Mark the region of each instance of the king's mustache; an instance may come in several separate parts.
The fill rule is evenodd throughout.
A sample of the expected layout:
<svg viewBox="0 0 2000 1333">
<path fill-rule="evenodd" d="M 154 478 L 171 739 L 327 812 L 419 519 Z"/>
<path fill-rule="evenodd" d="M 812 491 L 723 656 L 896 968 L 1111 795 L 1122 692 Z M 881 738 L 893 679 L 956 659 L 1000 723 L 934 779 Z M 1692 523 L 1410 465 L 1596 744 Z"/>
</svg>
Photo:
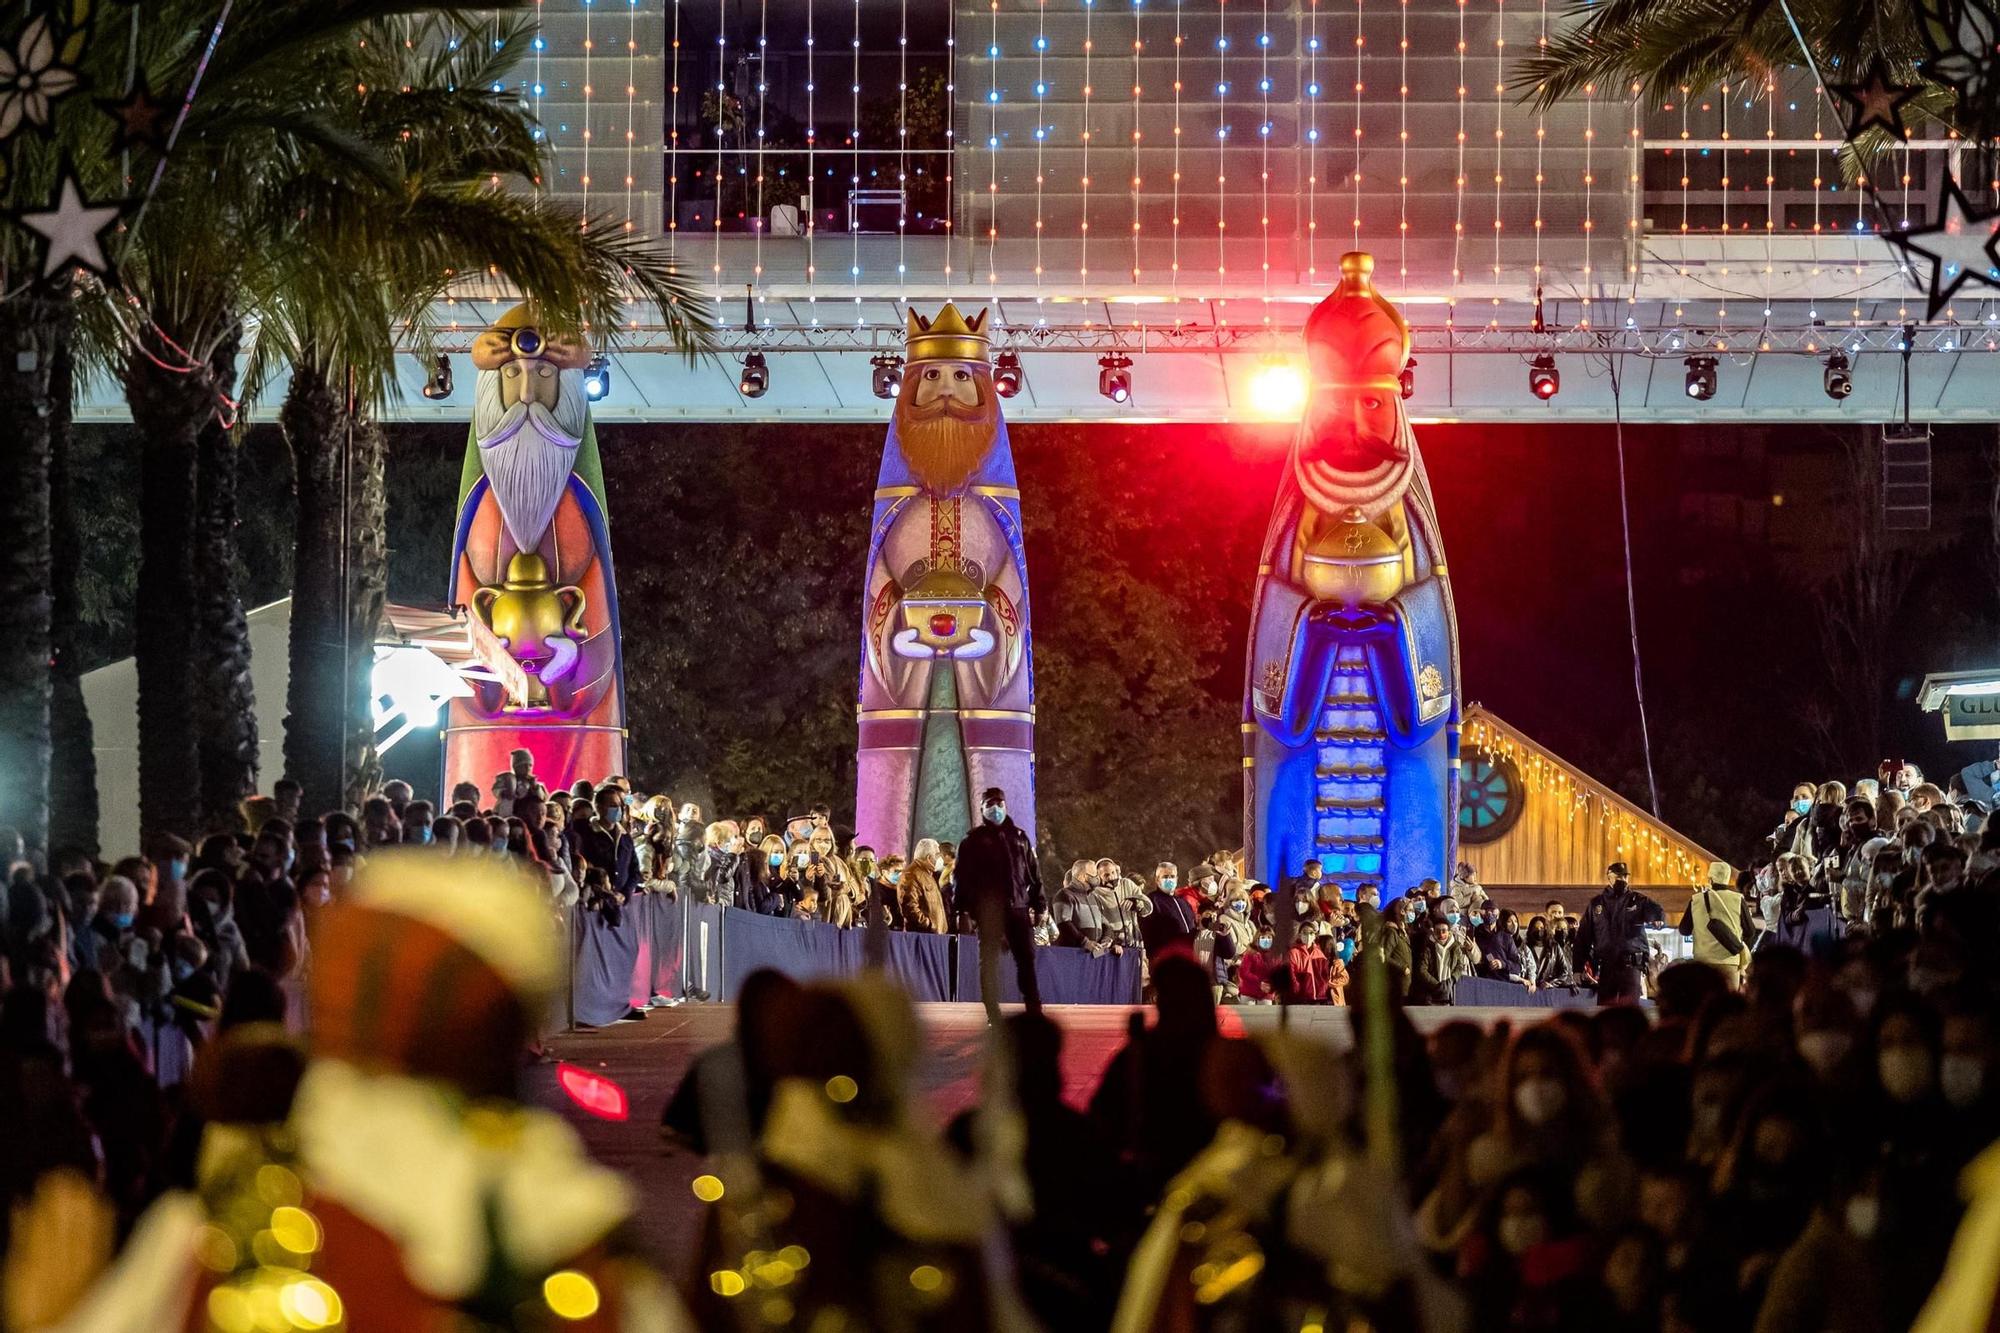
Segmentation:
<svg viewBox="0 0 2000 1333">
<path fill-rule="evenodd" d="M 957 421 L 978 423 L 989 420 L 990 416 L 986 403 L 964 404 L 955 399 L 945 398 L 925 406 L 909 405 L 905 408 L 907 419 L 918 422 L 935 420 L 947 417 Z"/>
<path fill-rule="evenodd" d="M 491 447 L 509 441 L 531 422 L 539 435 L 549 441 L 565 447 L 575 448 L 581 443 L 581 437 L 570 433 L 560 423 L 551 408 L 539 402 L 516 402 L 479 441 L 481 447 Z"/>
</svg>

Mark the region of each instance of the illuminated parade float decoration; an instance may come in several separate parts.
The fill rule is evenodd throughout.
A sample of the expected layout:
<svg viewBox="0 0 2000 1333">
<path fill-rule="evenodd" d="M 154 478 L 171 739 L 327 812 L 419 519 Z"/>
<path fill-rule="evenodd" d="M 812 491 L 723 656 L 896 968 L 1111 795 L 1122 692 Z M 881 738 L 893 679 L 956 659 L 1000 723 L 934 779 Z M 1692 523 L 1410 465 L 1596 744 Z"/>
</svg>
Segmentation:
<svg viewBox="0 0 2000 1333">
<path fill-rule="evenodd" d="M 451 602 L 467 609 L 475 652 L 493 679 L 478 684 L 472 697 L 452 700 L 445 737 L 445 784 L 472 781 L 484 789 L 518 747 L 532 752 L 536 775 L 552 787 L 624 771 L 625 737 L 617 606 L 600 463 L 584 382 L 591 351 L 579 341 L 545 335 L 528 306 L 517 306 L 476 338 L 471 358 L 478 371 L 474 418 L 462 476 L 451 572 Z"/>
<path fill-rule="evenodd" d="M 1351 896 L 1359 882 L 1379 882 L 1390 897 L 1427 878 L 1449 879 L 1457 815 L 1458 731 L 1461 709 L 1455 616 L 1430 490 L 1397 380 L 1410 355 L 1409 330 L 1397 310 L 1374 291 L 1370 255 L 1345 254 L 1340 288 L 1314 310 L 1304 330 L 1313 383 L 1263 547 L 1252 616 L 1244 714 L 1246 833 L 1250 875 L 1275 884 L 1313 858 Z"/>
<path fill-rule="evenodd" d="M 1034 834 L 1034 706 L 1029 608 L 1019 489 L 989 361 L 985 311 L 968 321 L 949 303 L 934 320 L 908 314 L 906 365 L 877 482 L 866 575 L 859 701 L 857 840 L 885 853 L 906 853 L 925 836 L 955 841 L 972 825 L 978 795 L 989 786 L 1005 789 L 1011 818 Z"/>
</svg>

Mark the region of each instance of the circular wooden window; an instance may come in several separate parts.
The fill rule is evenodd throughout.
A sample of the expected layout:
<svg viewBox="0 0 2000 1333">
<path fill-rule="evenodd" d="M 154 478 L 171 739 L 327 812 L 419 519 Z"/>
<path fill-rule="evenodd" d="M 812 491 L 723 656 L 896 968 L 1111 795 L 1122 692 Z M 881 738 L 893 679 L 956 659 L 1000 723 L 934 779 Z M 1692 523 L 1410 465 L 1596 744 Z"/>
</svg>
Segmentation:
<svg viewBox="0 0 2000 1333">
<path fill-rule="evenodd" d="M 1476 845 L 1498 840 L 1519 820 L 1525 804 L 1525 794 L 1518 769 L 1504 756 L 1479 754 L 1465 759 L 1460 771 L 1459 837 L 1462 842 Z"/>
</svg>

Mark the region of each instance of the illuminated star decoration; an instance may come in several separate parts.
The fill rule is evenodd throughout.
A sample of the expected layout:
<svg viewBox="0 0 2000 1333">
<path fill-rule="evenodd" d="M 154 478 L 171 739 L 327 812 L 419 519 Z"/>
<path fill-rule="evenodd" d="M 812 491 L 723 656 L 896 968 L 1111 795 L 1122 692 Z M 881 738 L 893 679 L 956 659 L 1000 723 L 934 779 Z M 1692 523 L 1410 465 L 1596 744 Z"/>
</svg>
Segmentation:
<svg viewBox="0 0 2000 1333">
<path fill-rule="evenodd" d="M 47 242 L 41 272 L 45 280 L 72 266 L 82 267 L 99 276 L 105 276 L 110 268 L 100 241 L 101 234 L 118 220 L 123 210 L 122 204 L 90 204 L 84 200 L 72 170 L 63 170 L 55 201 L 44 210 L 15 213 L 14 220 L 21 226 L 42 236 Z"/>
<path fill-rule="evenodd" d="M 96 105 L 116 123 L 111 146 L 114 153 L 136 147 L 143 147 L 163 156 L 167 150 L 167 136 L 171 106 L 153 95 L 144 77 L 140 75 L 129 92 L 121 98 L 96 98 Z"/>
<path fill-rule="evenodd" d="M 1918 95 L 1920 87 L 1891 82 L 1886 64 L 1879 56 L 1874 59 L 1861 83 L 1829 84 L 1827 89 L 1840 101 L 1848 141 L 1858 140 L 1870 127 L 1879 127 L 1899 141 L 1907 139 L 1909 134 L 1902 120 L 1902 107 Z"/>
<path fill-rule="evenodd" d="M 1945 173 L 1937 213 L 1938 221 L 1927 227 L 1890 233 L 1885 239 L 1907 257 L 1919 256 L 1929 264 L 1927 320 L 1933 320 L 1966 282 L 1979 282 L 2000 291 L 2000 255 L 1995 254 L 1996 238 L 2000 238 L 2000 212 L 1978 213 L 1947 169 Z"/>
<path fill-rule="evenodd" d="M 1917 0 L 1918 28 L 1932 57 L 1925 72 L 1952 87 L 1958 95 L 1952 118 L 1962 135 L 1971 138 L 1988 138 L 2000 117 L 1996 112 L 1993 95 L 1996 76 L 1996 42 L 2000 42 L 2000 18 L 1988 0 Z"/>
</svg>

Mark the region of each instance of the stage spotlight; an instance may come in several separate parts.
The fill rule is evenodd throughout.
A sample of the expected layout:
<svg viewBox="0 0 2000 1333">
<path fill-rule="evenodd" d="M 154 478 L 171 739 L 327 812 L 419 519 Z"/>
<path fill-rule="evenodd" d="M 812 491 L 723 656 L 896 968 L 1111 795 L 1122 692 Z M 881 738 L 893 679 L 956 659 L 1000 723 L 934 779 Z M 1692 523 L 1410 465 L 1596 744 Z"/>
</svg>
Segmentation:
<svg viewBox="0 0 2000 1333">
<path fill-rule="evenodd" d="M 1021 392 L 1025 381 L 1024 372 L 1017 354 L 1010 350 L 1003 350 L 997 355 L 993 369 L 993 379 L 997 393 L 1003 398 L 1012 398 Z"/>
<path fill-rule="evenodd" d="M 739 377 L 738 390 L 746 398 L 754 399 L 762 397 L 769 388 L 770 374 L 766 359 L 761 351 L 754 350 L 746 354 Z"/>
<path fill-rule="evenodd" d="M 1824 390 L 1828 397 L 1836 401 L 1844 400 L 1853 392 L 1853 384 L 1850 364 L 1844 353 L 1836 349 L 1829 354 L 1824 363 L 1823 382 Z"/>
<path fill-rule="evenodd" d="M 1560 373 L 1552 354 L 1543 353 L 1534 357 L 1530 364 L 1528 383 L 1532 393 L 1542 400 L 1552 399 L 1560 390 Z"/>
<path fill-rule="evenodd" d="M 1414 395 L 1414 372 L 1418 362 L 1414 356 L 1410 356 L 1398 376 L 1400 395 L 1406 401 Z"/>
<path fill-rule="evenodd" d="M 1250 395 L 1253 409 L 1261 416 L 1285 420 L 1296 420 L 1302 412 L 1307 398 L 1307 384 L 1304 374 L 1296 365 L 1282 358 L 1272 358 L 1259 367 L 1251 380 Z"/>
<path fill-rule="evenodd" d="M 1120 354 L 1110 354 L 1100 358 L 1099 393 L 1116 404 L 1124 404 L 1130 400 L 1132 391 L 1131 359 Z"/>
<path fill-rule="evenodd" d="M 897 354 L 881 354 L 871 359 L 872 370 L 871 379 L 873 394 L 879 398 L 888 399 L 896 397 L 900 390 L 903 370 L 903 359 Z"/>
<path fill-rule="evenodd" d="M 600 353 L 593 356 L 587 364 L 583 381 L 583 388 L 586 398 L 592 402 L 600 401 L 608 396 L 611 386 L 611 367 L 607 356 Z"/>
<path fill-rule="evenodd" d="M 434 365 L 426 382 L 421 391 L 422 396 L 429 400 L 441 400 L 449 397 L 453 391 L 453 382 L 449 356 L 440 353 L 435 359 Z"/>
<path fill-rule="evenodd" d="M 1685 392 L 1691 398 L 1701 402 L 1711 399 L 1717 391 L 1717 359 L 1712 356 L 1698 355 L 1685 358 L 1686 373 Z"/>
</svg>

